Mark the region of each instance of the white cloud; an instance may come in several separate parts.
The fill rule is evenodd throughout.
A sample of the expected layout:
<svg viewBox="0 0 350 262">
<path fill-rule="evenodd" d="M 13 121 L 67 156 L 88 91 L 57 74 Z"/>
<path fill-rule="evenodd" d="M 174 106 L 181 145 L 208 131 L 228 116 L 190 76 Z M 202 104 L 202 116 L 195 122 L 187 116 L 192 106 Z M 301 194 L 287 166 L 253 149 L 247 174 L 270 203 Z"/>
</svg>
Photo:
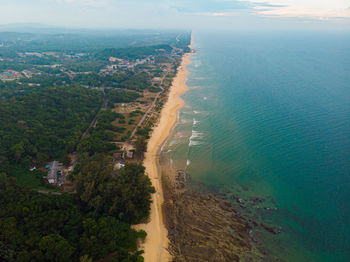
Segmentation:
<svg viewBox="0 0 350 262">
<path fill-rule="evenodd" d="M 287 6 L 292 8 L 303 9 L 311 9 L 315 8 L 324 9 L 345 9 L 350 6 L 349 5 L 349 0 L 247 0 L 253 3 L 261 4 L 282 5 Z"/>
<path fill-rule="evenodd" d="M 322 0 L 324 1 L 316 0 L 266 0 L 252 0 L 252 2 L 256 3 L 255 9 L 257 14 L 268 16 L 273 16 L 293 18 L 302 18 L 322 20 L 334 19 L 339 18 L 343 18 L 347 19 L 350 18 L 349 1 L 347 0 Z"/>
<path fill-rule="evenodd" d="M 295 17 L 296 18 L 307 18 L 312 19 L 325 20 L 339 18 L 350 18 L 350 10 L 342 9 L 322 9 L 316 8 L 310 9 L 312 8 L 306 9 L 298 9 L 287 7 L 283 8 L 274 8 L 267 10 L 263 10 L 261 9 L 256 12 L 263 15 L 272 16 L 287 17 L 291 18 Z"/>
</svg>

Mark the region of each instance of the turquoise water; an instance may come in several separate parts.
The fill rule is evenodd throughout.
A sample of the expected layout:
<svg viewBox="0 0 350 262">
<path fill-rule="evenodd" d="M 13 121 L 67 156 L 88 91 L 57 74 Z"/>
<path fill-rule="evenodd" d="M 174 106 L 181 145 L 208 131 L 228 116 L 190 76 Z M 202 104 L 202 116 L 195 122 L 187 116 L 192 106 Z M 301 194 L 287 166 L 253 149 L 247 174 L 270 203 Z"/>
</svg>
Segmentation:
<svg viewBox="0 0 350 262">
<path fill-rule="evenodd" d="M 227 190 L 239 197 L 249 206 L 247 213 L 258 220 L 282 228 L 282 233 L 276 235 L 268 234 L 257 228 L 256 236 L 263 240 L 267 253 L 287 261 L 350 261 L 350 35 L 339 33 L 233 33 L 227 34 L 194 32 L 196 54 L 192 58 L 192 63 L 188 68 L 190 72 L 187 83 L 190 89 L 184 96 L 185 104 L 180 113 L 180 119 L 168 144 L 168 154 L 174 167 L 185 169 L 195 181 L 200 182 L 217 191 Z M 253 204 L 248 200 L 252 197 L 260 197 L 264 199 L 263 203 Z"/>
</svg>

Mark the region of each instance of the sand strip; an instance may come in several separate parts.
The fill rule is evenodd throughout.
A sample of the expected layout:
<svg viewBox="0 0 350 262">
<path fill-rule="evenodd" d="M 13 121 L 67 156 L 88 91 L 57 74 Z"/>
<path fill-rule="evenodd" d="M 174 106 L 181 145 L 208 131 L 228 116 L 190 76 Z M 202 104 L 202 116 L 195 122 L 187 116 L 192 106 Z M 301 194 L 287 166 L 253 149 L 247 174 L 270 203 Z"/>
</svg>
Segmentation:
<svg viewBox="0 0 350 262">
<path fill-rule="evenodd" d="M 190 56 L 192 54 L 188 53 L 183 56 L 181 65 L 170 89 L 169 96 L 161 112 L 160 121 L 153 131 L 150 139 L 148 143 L 148 149 L 145 155 L 144 165 L 147 173 L 151 180 L 153 185 L 156 189 L 156 193 L 152 195 L 152 200 L 150 216 L 150 223 L 137 225 L 136 228 L 145 230 L 147 234 L 146 240 L 140 248 L 145 251 L 144 256 L 146 262 L 165 262 L 171 260 L 171 256 L 167 250 L 169 241 L 167 235 L 168 233 L 163 220 L 162 205 L 164 201 L 161 182 L 160 174 L 158 169 L 159 153 L 161 147 L 168 137 L 177 120 L 178 112 L 184 102 L 179 96 L 187 91 L 186 81 L 188 72 L 185 67 L 191 63 Z"/>
</svg>

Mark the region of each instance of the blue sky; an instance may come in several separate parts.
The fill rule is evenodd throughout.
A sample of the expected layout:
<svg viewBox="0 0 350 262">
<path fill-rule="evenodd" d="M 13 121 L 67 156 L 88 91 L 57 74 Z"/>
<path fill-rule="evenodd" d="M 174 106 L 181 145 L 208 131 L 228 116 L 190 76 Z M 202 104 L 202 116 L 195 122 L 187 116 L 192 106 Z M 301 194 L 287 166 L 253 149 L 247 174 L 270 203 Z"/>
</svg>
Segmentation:
<svg viewBox="0 0 350 262">
<path fill-rule="evenodd" d="M 350 29 L 350 0 L 54 0 L 53 0 L 0 0 L 0 24 L 19 23 L 42 23 L 53 25 L 70 27 L 145 28 L 156 28 L 221 29 L 225 30 L 232 29 L 258 29 L 271 28 L 275 29 L 294 28 L 303 28 Z"/>
</svg>

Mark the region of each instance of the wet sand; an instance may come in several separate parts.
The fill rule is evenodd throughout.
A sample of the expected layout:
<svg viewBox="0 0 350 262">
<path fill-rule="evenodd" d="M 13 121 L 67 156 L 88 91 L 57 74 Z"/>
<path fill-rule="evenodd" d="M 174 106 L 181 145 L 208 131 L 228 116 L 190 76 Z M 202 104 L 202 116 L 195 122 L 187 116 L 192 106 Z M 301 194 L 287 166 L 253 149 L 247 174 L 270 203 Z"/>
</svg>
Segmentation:
<svg viewBox="0 0 350 262">
<path fill-rule="evenodd" d="M 149 222 L 145 224 L 141 224 L 136 226 L 137 229 L 143 229 L 148 233 L 145 242 L 139 247 L 145 251 L 144 256 L 145 262 L 165 262 L 171 260 L 171 256 L 167 250 L 169 242 L 168 237 L 168 232 L 165 226 L 162 209 L 164 198 L 160 174 L 158 166 L 159 162 L 159 153 L 162 146 L 167 139 L 178 118 L 178 112 L 184 102 L 179 96 L 187 91 L 186 81 L 188 73 L 185 67 L 191 63 L 190 57 L 192 53 L 188 53 L 183 56 L 182 61 L 169 93 L 168 100 L 161 111 L 160 120 L 158 124 L 153 131 L 150 139 L 148 143 L 148 148 L 145 154 L 144 166 L 145 166 L 147 175 L 149 176 L 156 191 L 156 193 L 152 195 L 152 202 Z"/>
</svg>

